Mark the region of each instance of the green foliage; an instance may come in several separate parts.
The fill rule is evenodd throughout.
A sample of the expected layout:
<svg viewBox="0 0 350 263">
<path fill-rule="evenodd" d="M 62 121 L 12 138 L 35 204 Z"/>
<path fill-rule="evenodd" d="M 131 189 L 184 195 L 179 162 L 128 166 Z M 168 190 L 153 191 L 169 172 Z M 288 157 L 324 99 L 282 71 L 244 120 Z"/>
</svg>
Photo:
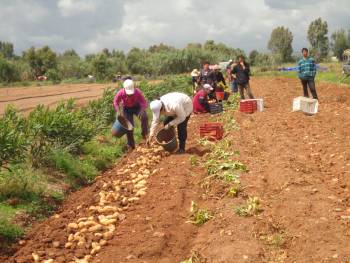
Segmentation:
<svg viewBox="0 0 350 263">
<path fill-rule="evenodd" d="M 95 133 L 94 124 L 85 116 L 81 110 L 74 110 L 74 103 L 71 99 L 71 101 L 60 103 L 55 109 L 51 110 L 47 107 L 40 105 L 33 111 L 30 114 L 28 119 L 30 131 L 30 136 L 32 141 L 31 146 L 31 154 L 33 158 L 33 162 L 40 162 L 43 158 L 49 147 L 63 148 L 71 152 L 79 152 L 81 145 L 85 142 L 91 140 Z"/>
<path fill-rule="evenodd" d="M 2 218 L 0 218 L 0 241 L 5 241 L 3 242 L 7 243 L 11 242 L 23 236 L 24 232 L 22 228 L 16 225 L 11 223 L 7 220 Z"/>
<path fill-rule="evenodd" d="M 340 29 L 332 34 L 331 37 L 331 44 L 332 50 L 334 54 L 337 58 L 341 60 L 342 58 L 343 53 L 346 49 L 350 48 L 350 29 L 347 33 L 344 29 Z"/>
<path fill-rule="evenodd" d="M 45 181 L 41 175 L 31 169 L 31 168 L 24 164 L 20 165 L 16 165 L 11 167 L 11 171 L 3 171 L 0 175 L 0 202 L 9 198 L 18 198 L 22 200 L 30 201 L 36 199 L 44 194 L 45 190 Z"/>
<path fill-rule="evenodd" d="M 19 72 L 16 67 L 14 63 L 13 65 L 13 62 L 8 61 L 1 56 L 0 57 L 0 82 L 5 82 L 7 83 L 17 81 L 20 79 Z"/>
<path fill-rule="evenodd" d="M 328 23 L 320 18 L 317 19 L 311 22 L 308 29 L 308 34 L 307 32 L 308 39 L 312 47 L 311 53 L 317 58 L 322 59 L 326 58 L 328 56 L 329 48 L 329 40 L 327 35 L 328 33 Z"/>
<path fill-rule="evenodd" d="M 91 62 L 92 66 L 92 73 L 96 78 L 98 80 L 104 80 L 109 78 L 110 80 L 111 76 L 109 70 L 111 66 L 111 64 L 106 55 L 102 53 L 103 54 L 98 54 L 95 56 L 94 57 Z"/>
<path fill-rule="evenodd" d="M 8 163 L 21 161 L 24 159 L 26 152 L 26 148 L 28 144 L 26 133 L 26 123 L 25 119 L 19 116 L 14 108 L 8 107 L 5 112 L 3 118 L 0 119 L 0 168 Z"/>
<path fill-rule="evenodd" d="M 33 47 L 24 52 L 23 56 L 25 59 L 29 64 L 34 76 L 38 76 L 43 75 L 50 69 L 56 69 L 57 67 L 57 56 L 55 52 L 51 50 L 48 46 L 44 46 L 43 48 L 36 49 Z"/>
<path fill-rule="evenodd" d="M 1 42 L 0 40 L 0 56 L 1 54 L 4 58 L 9 59 L 13 58 L 14 54 L 14 48 L 12 43 L 8 42 Z"/>
<path fill-rule="evenodd" d="M 287 62 L 291 60 L 291 56 L 293 52 L 292 44 L 293 40 L 293 35 L 291 31 L 287 28 L 285 28 L 283 26 L 275 28 L 272 32 L 270 39 L 268 43 L 268 48 L 273 52 L 271 53 L 280 55 L 282 62 Z"/>
<path fill-rule="evenodd" d="M 258 197 L 249 197 L 246 203 L 246 204 L 236 208 L 235 211 L 235 212 L 237 215 L 246 217 L 256 215 L 262 211 L 260 204 L 260 201 Z"/>
<path fill-rule="evenodd" d="M 196 203 L 192 201 L 190 211 L 190 218 L 189 222 L 197 226 L 201 226 L 202 225 L 208 221 L 213 218 L 213 217 L 212 213 L 208 210 L 199 208 L 197 204 Z"/>
<path fill-rule="evenodd" d="M 84 160 L 76 159 L 73 155 L 66 151 L 61 149 L 52 149 L 48 154 L 48 165 L 53 168 L 65 173 L 73 183 L 78 183 L 78 185 L 86 184 L 92 182 L 95 177 L 97 176 L 98 172 L 91 162 Z"/>
</svg>

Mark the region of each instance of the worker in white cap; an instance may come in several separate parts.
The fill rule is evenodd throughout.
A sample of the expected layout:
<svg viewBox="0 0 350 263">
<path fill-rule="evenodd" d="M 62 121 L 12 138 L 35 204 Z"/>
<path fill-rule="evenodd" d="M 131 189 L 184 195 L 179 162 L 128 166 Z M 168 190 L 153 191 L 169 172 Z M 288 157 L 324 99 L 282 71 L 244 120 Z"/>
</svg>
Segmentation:
<svg viewBox="0 0 350 263">
<path fill-rule="evenodd" d="M 208 95 L 214 90 L 212 86 L 209 84 L 204 84 L 202 89 L 197 92 L 193 99 L 193 112 L 196 113 L 196 114 L 209 112 L 209 99 Z"/>
<path fill-rule="evenodd" d="M 119 90 L 114 99 L 113 104 L 116 111 L 118 115 L 122 115 L 134 126 L 134 120 L 133 116 L 135 115 L 141 120 L 142 135 L 144 139 L 147 137 L 148 131 L 148 117 L 146 111 L 147 106 L 147 102 L 140 89 L 136 88 L 134 82 L 130 79 L 126 79 L 123 83 L 123 89 Z M 135 147 L 135 143 L 133 131 L 127 131 L 127 143 L 129 148 L 134 149 Z M 122 109 L 120 109 L 120 104 L 122 105 Z M 114 124 L 113 127 L 115 126 L 117 124 Z M 112 129 L 112 135 L 113 133 L 113 128 Z"/>
<path fill-rule="evenodd" d="M 176 92 L 172 92 L 162 96 L 158 100 L 154 100 L 149 104 L 153 114 L 153 118 L 150 130 L 150 134 L 148 140 L 148 145 L 153 137 L 157 126 L 160 122 L 160 115 L 164 115 L 168 117 L 164 121 L 164 128 L 168 129 L 172 127 L 177 127 L 179 143 L 179 148 L 177 153 L 181 154 L 185 153 L 185 146 L 187 138 L 187 127 L 188 121 L 193 110 L 192 100 L 189 96 L 183 93 Z"/>
</svg>

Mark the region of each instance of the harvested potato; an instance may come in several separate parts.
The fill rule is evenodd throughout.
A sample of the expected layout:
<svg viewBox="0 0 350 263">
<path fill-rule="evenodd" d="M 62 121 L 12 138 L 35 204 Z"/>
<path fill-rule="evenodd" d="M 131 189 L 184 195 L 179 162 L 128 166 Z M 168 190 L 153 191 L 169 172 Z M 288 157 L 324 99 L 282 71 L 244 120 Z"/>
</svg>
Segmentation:
<svg viewBox="0 0 350 263">
<path fill-rule="evenodd" d="M 145 192 L 141 190 L 139 190 L 136 194 L 137 197 L 140 197 L 146 195 L 146 192 Z"/>
<path fill-rule="evenodd" d="M 52 245 L 55 249 L 56 248 L 60 247 L 60 242 L 58 241 L 54 241 L 53 243 L 52 241 Z"/>
<path fill-rule="evenodd" d="M 54 260 L 53 259 L 50 259 L 43 261 L 43 263 L 54 263 Z"/>
<path fill-rule="evenodd" d="M 68 237 L 68 241 L 70 242 L 74 240 L 74 235 L 72 234 L 71 233 Z"/>
<path fill-rule="evenodd" d="M 93 226 L 92 226 L 88 229 L 90 233 L 91 232 L 98 232 L 102 230 L 103 229 L 102 225 L 98 225 L 100 224 Z"/>
<path fill-rule="evenodd" d="M 108 219 L 107 218 L 100 220 L 100 222 L 101 224 L 106 226 L 110 225 L 115 224 L 117 220 L 115 219 Z"/>
<path fill-rule="evenodd" d="M 65 248 L 69 249 L 70 248 L 71 248 L 73 244 L 71 242 L 67 242 L 65 245 Z"/>
<path fill-rule="evenodd" d="M 107 241 L 103 239 L 102 238 L 99 242 L 100 247 L 101 246 L 105 246 L 107 243 Z"/>
<path fill-rule="evenodd" d="M 103 234 L 103 239 L 105 240 L 109 240 L 113 238 L 114 234 L 113 232 L 109 231 L 104 233 Z"/>
<path fill-rule="evenodd" d="M 39 262 L 40 260 L 40 258 L 38 254 L 34 253 L 32 253 L 32 255 L 34 262 Z"/>
<path fill-rule="evenodd" d="M 69 223 L 68 226 L 69 229 L 73 229 L 74 230 L 78 229 L 78 224 L 74 223 Z"/>
</svg>

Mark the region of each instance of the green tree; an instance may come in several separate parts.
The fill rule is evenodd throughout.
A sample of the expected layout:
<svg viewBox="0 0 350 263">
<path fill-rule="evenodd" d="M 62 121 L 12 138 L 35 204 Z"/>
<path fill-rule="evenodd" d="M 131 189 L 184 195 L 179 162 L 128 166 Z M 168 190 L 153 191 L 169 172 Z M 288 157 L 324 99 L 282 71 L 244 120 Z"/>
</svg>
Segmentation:
<svg viewBox="0 0 350 263">
<path fill-rule="evenodd" d="M 0 53 L 4 58 L 9 59 L 13 58 L 14 54 L 14 48 L 12 43 L 8 42 L 1 42 L 0 40 Z"/>
<path fill-rule="evenodd" d="M 48 46 L 43 46 L 45 47 L 38 49 L 34 49 L 36 48 L 32 47 L 26 51 L 25 51 L 23 56 L 28 62 L 32 70 L 35 77 L 42 75 L 43 75 L 50 69 L 56 69 L 57 67 L 57 56 L 55 52 L 51 50 Z"/>
<path fill-rule="evenodd" d="M 256 58 L 258 57 L 259 53 L 257 50 L 252 50 L 249 54 L 249 60 L 251 65 L 254 66 L 256 65 Z"/>
<path fill-rule="evenodd" d="M 329 52 L 329 40 L 327 35 L 328 33 L 328 25 L 326 21 L 324 21 L 320 18 L 318 18 L 310 23 L 308 30 L 307 36 L 312 48 L 311 53 L 315 54 L 317 58 L 318 57 L 322 59 L 327 57 Z"/>
<path fill-rule="evenodd" d="M 0 57 L 0 82 L 9 82 L 18 81 L 20 77 L 19 78 L 19 73 L 16 67 L 12 62 L 5 59 L 1 56 Z"/>
<path fill-rule="evenodd" d="M 94 76 L 95 76 L 97 80 L 106 80 L 106 79 L 111 77 L 110 74 L 110 70 L 111 64 L 106 55 L 104 54 L 106 53 L 102 53 L 97 55 L 92 59 L 92 72 Z"/>
<path fill-rule="evenodd" d="M 276 28 L 272 31 L 270 39 L 268 43 L 268 48 L 272 53 L 276 55 L 277 54 L 282 58 L 282 62 L 286 62 L 291 61 L 291 56 L 293 52 L 292 45 L 293 39 L 293 35 L 291 31 L 287 28 L 281 26 Z"/>
<path fill-rule="evenodd" d="M 349 48 L 350 48 L 350 29 L 347 33 L 344 29 L 342 29 L 335 32 L 331 35 L 331 44 L 332 50 L 335 56 L 339 59 L 341 59 L 344 51 L 345 50 Z"/>
</svg>

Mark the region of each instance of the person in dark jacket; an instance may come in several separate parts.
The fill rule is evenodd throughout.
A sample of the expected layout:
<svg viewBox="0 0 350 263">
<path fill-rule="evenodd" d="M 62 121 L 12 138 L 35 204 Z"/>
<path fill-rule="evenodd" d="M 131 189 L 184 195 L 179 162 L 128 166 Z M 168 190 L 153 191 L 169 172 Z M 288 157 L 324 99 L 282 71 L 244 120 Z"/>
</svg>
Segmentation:
<svg viewBox="0 0 350 263">
<path fill-rule="evenodd" d="M 245 63 L 245 59 L 243 55 L 241 55 L 240 57 L 239 55 L 239 60 L 236 66 L 234 67 L 232 72 L 233 76 L 237 81 L 241 99 L 245 99 L 245 94 L 244 96 L 245 91 L 245 89 L 250 99 L 254 99 L 254 97 L 249 83 L 250 77 L 250 67 L 249 65 L 246 61 Z"/>
<path fill-rule="evenodd" d="M 316 73 L 316 65 L 314 59 L 311 57 L 309 57 L 308 50 L 307 48 L 303 48 L 302 51 L 303 57 L 298 63 L 298 75 L 303 87 L 304 97 L 309 97 L 308 88 L 309 88 L 314 99 L 318 99 L 318 98 L 315 85 L 315 81 L 314 81 Z"/>
<path fill-rule="evenodd" d="M 197 80 L 199 85 L 200 85 L 202 88 L 204 84 L 208 84 L 212 86 L 215 89 L 217 81 L 216 79 L 215 72 L 209 68 L 210 63 L 207 60 L 203 65 L 203 69 L 201 70 Z"/>
</svg>

